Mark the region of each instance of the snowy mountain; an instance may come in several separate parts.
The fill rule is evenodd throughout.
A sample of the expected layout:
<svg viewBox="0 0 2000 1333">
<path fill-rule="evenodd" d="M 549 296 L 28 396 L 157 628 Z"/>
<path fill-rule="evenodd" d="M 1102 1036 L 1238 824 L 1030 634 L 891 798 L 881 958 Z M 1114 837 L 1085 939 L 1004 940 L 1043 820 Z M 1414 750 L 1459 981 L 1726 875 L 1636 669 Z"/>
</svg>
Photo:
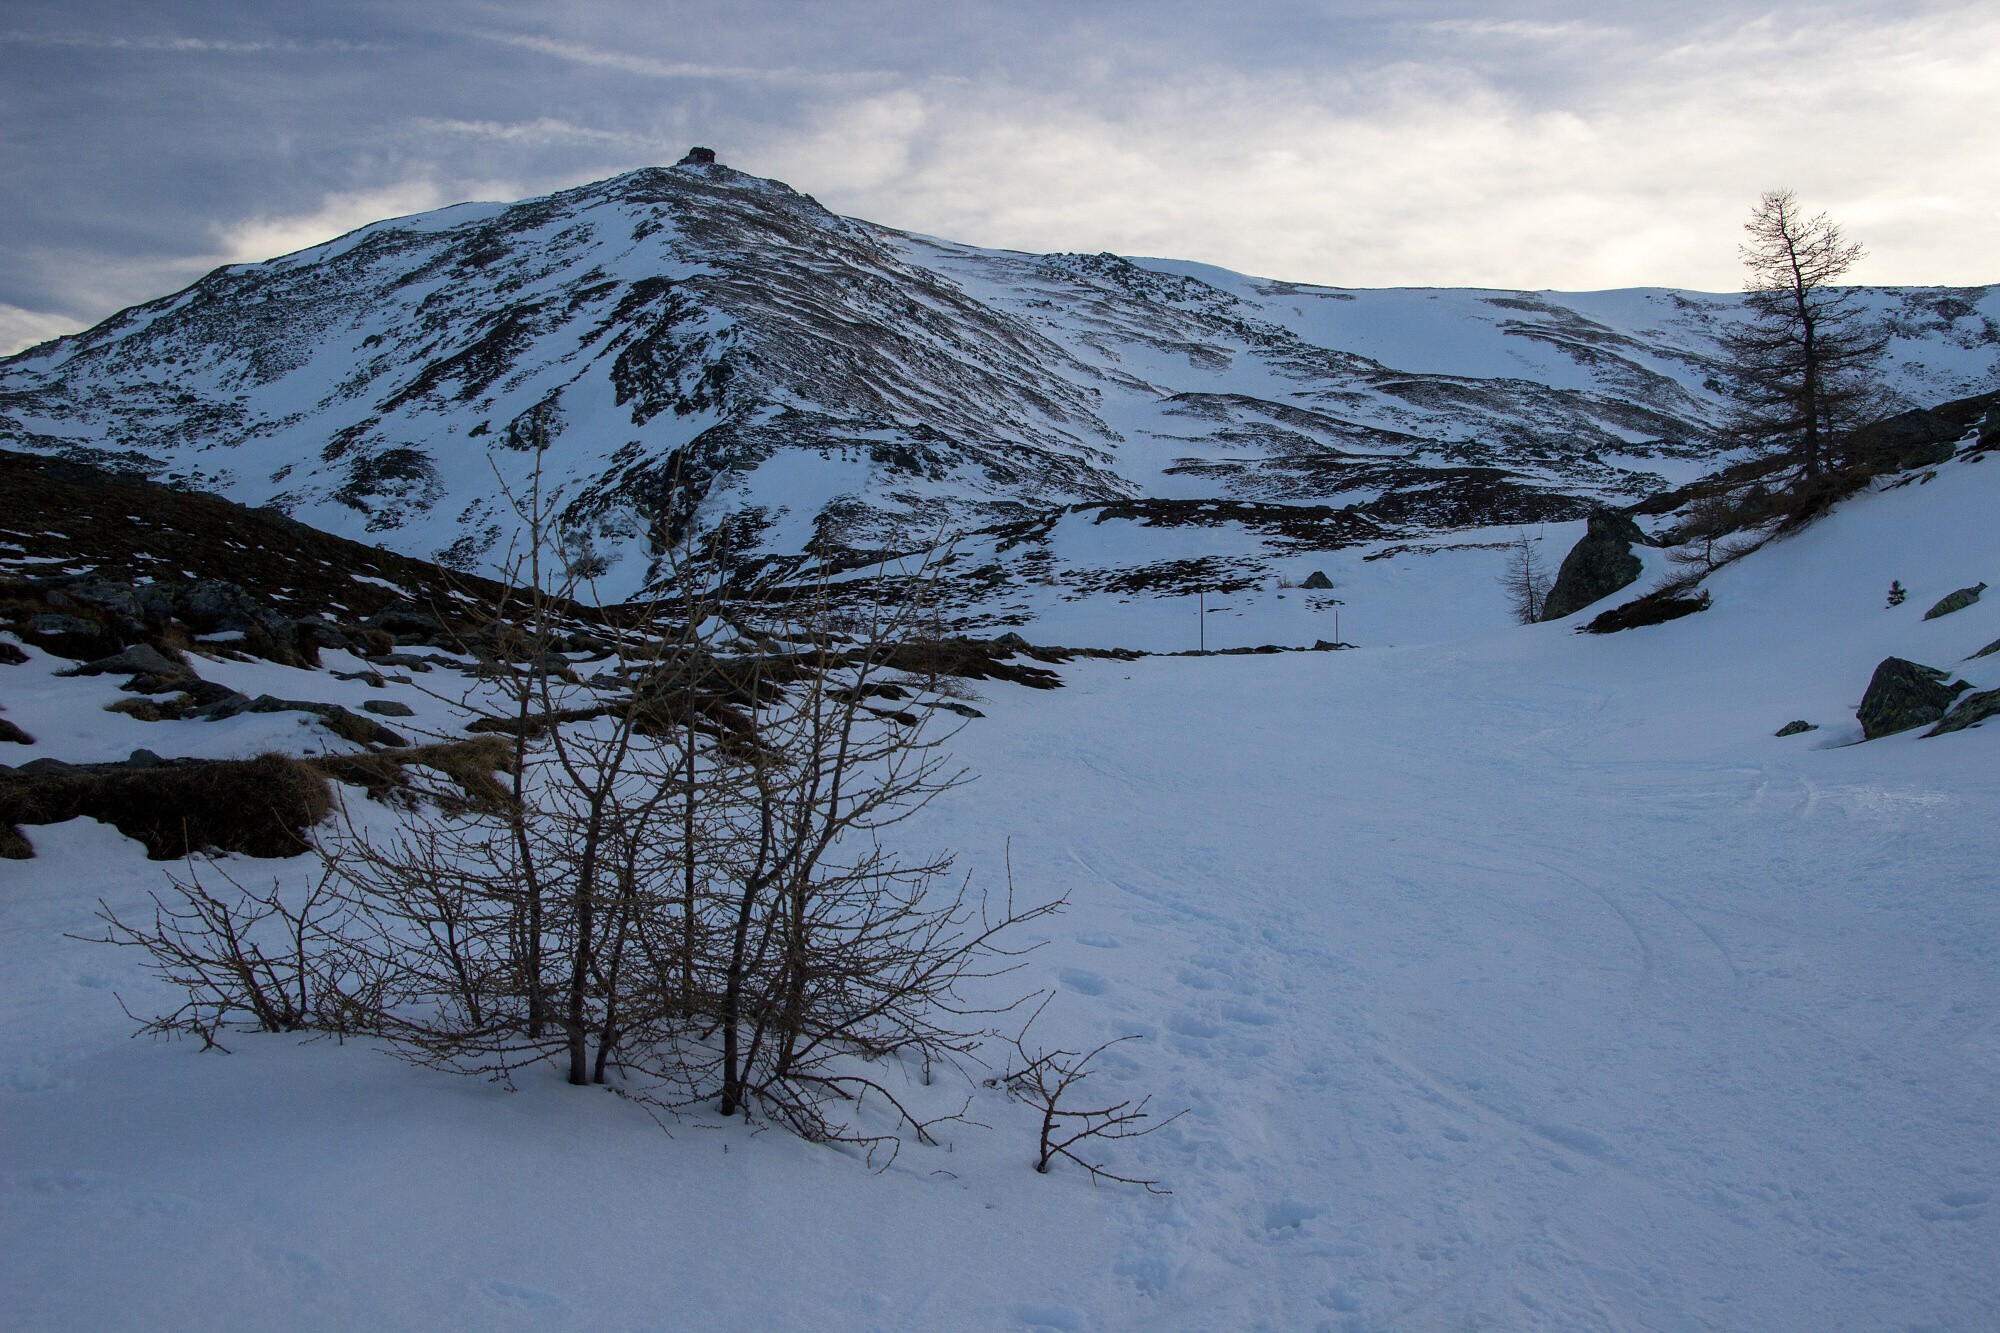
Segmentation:
<svg viewBox="0 0 2000 1333">
<path fill-rule="evenodd" d="M 398 551 L 477 569 L 512 530 L 505 488 L 522 486 L 537 460 L 563 487 L 572 547 L 604 571 L 600 593 L 625 597 L 643 585 L 657 544 L 696 530 L 721 536 L 743 559 L 862 552 L 976 528 L 967 556 L 984 571 L 960 590 L 964 623 L 1015 623 L 1073 597 L 1250 585 L 1301 553 L 1394 548 L 1483 527 L 1575 519 L 1593 502 L 1634 500 L 1715 463 L 1715 337 L 1739 312 L 1737 298 L 1655 290 L 1582 294 L 1441 290 L 1347 291 L 1251 278 L 1191 263 L 979 250 L 834 215 L 807 196 L 691 155 L 686 161 L 515 204 L 466 204 L 385 222 L 266 264 L 227 266 L 182 292 L 0 362 L 0 444 L 170 477 Z M 2000 359 L 2000 292 L 1986 289 L 1871 289 L 1866 298 L 1894 333 L 1894 388 L 1924 404 L 1993 388 Z"/>
</svg>

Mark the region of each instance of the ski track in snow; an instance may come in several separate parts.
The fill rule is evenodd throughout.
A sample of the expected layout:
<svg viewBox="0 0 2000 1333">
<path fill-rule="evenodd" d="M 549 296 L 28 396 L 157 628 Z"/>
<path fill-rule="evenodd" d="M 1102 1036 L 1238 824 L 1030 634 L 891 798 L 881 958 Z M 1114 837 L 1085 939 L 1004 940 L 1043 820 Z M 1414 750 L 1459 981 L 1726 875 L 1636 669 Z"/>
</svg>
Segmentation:
<svg viewBox="0 0 2000 1333">
<path fill-rule="evenodd" d="M 1873 495 L 1716 577 L 1713 611 L 1603 640 L 1551 625 L 1475 633 L 1448 644 L 1285 656 L 1072 663 L 1057 692 L 991 686 L 954 749 L 983 779 L 946 795 L 905 830 L 911 846 L 952 845 L 989 883 L 1007 858 L 1024 897 L 1070 893 L 1018 983 L 1055 989 L 1041 1038 L 1083 1049 L 1122 1034 L 1090 1087 L 1188 1115 L 1109 1154 L 1115 1169 L 1163 1178 L 1171 1197 L 1030 1171 L 1027 1112 L 985 1093 L 945 1148 L 907 1147 L 888 1171 L 784 1137 L 693 1116 L 662 1129 L 619 1099 L 529 1078 L 518 1093 L 404 1067 L 367 1046 L 244 1037 L 231 1057 L 129 1041 L 113 994 L 147 1013 L 165 997 L 124 954 L 76 942 L 99 895 L 129 910 L 162 873 L 115 833 L 86 823 L 29 829 L 42 859 L 0 865 L 0 1260 L 14 1328 L 1197 1329 L 1984 1329 L 2000 1325 L 2000 896 L 1994 729 L 1840 745 L 1869 667 L 1894 651 L 2000 686 L 2000 659 L 1962 660 L 2000 634 L 2000 601 L 1924 623 L 1929 597 L 2000 569 L 1992 528 L 2000 470 L 1956 463 L 1939 486 Z M 13 719 L 83 745 L 87 727 L 32 716 L 42 698 L 0 670 Z M 1469 608 L 1494 596 L 1477 569 L 1453 593 Z M 1904 610 L 1880 608 L 1890 576 L 1914 590 Z M 1770 736 L 1794 715 L 1823 723 L 1807 738 Z M 298 873 L 298 866 L 238 861 L 238 874 Z"/>
</svg>

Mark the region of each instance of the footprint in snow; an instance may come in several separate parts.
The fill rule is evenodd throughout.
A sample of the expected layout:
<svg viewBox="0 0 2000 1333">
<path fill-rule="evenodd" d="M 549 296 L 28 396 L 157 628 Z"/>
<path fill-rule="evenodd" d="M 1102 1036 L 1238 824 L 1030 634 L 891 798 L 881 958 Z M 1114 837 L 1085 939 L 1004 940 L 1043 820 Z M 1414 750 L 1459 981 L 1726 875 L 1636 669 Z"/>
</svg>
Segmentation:
<svg viewBox="0 0 2000 1333">
<path fill-rule="evenodd" d="M 502 1305 L 532 1310 L 553 1312 L 567 1309 L 567 1303 L 554 1294 L 534 1288 L 510 1282 L 493 1280 L 479 1284 L 479 1290 L 490 1299 Z"/>
<path fill-rule="evenodd" d="M 318 1278 L 324 1274 L 324 1267 L 316 1257 L 300 1251 L 272 1246 L 257 1246 L 254 1252 L 261 1263 L 268 1269 L 282 1276 L 293 1278 Z"/>
<path fill-rule="evenodd" d="M 1176 1264 L 1170 1256 L 1150 1248 L 1128 1248 L 1113 1267 L 1116 1273 L 1132 1282 L 1141 1293 L 1151 1296 L 1159 1295 L 1171 1286 L 1176 1272 Z"/>
<path fill-rule="evenodd" d="M 1285 1199 L 1264 1205 L 1263 1227 L 1266 1232 L 1276 1235 L 1283 1233 L 1297 1234 L 1303 1230 L 1306 1223 L 1319 1216 L 1324 1211 L 1320 1206 L 1293 1199 Z"/>
<path fill-rule="evenodd" d="M 35 1094 L 62 1090 L 72 1085 L 69 1080 L 36 1063 L 25 1063 L 8 1076 L 8 1086 L 14 1093 Z"/>
<path fill-rule="evenodd" d="M 174 1195 L 142 1196 L 132 1201 L 130 1209 L 134 1216 L 144 1219 L 169 1221 L 185 1217 L 196 1211 L 193 1202 L 183 1197 Z"/>
<path fill-rule="evenodd" d="M 1356 1314 L 1362 1310 L 1362 1302 L 1343 1284 L 1336 1284 L 1325 1292 L 1321 1298 L 1322 1302 L 1329 1308 L 1341 1313 Z"/>
<path fill-rule="evenodd" d="M 16 1177 L 17 1186 L 28 1192 L 50 1198 L 75 1198 L 98 1193 L 114 1179 L 109 1174 L 94 1171 L 78 1171 L 29 1173 Z"/>
<path fill-rule="evenodd" d="M 1183 1012 L 1168 1018 L 1166 1025 L 1168 1029 L 1183 1036 L 1204 1040 L 1212 1039 L 1222 1035 L 1223 1030 L 1219 1025 L 1196 1014 Z"/>
<path fill-rule="evenodd" d="M 1551 1142 L 1575 1152 L 1594 1158 L 1608 1157 L 1611 1146 L 1603 1139 L 1589 1131 L 1575 1127 L 1545 1122 L 1531 1125 L 1532 1131 Z"/>
<path fill-rule="evenodd" d="M 1104 995 L 1109 985 L 1102 976 L 1086 970 L 1071 968 L 1064 968 L 1059 973 L 1059 981 L 1063 987 L 1085 995 L 1094 996 Z"/>
<path fill-rule="evenodd" d="M 1916 1205 L 1915 1211 L 1927 1221 L 1968 1221 L 1984 1216 L 1992 1196 L 1991 1190 L 1973 1188 L 1949 1191 L 1940 1196 L 1936 1203 L 1927 1202 Z"/>
</svg>

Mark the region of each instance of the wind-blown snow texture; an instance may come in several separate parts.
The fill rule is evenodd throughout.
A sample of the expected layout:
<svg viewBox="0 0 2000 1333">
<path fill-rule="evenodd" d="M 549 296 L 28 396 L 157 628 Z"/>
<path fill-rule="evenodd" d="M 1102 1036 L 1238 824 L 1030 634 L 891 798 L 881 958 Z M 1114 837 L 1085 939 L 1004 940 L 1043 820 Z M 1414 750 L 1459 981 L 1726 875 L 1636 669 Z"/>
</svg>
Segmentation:
<svg viewBox="0 0 2000 1333">
<path fill-rule="evenodd" d="M 501 485 L 521 486 L 536 456 L 566 488 L 573 526 L 606 566 L 601 592 L 628 596 L 644 582 L 650 546 L 692 528 L 717 531 L 746 556 L 866 549 L 1095 501 L 1224 499 L 1252 506 L 1229 547 L 1238 568 L 1264 567 L 1275 549 L 1332 549 L 1459 528 L 1576 519 L 1590 501 L 1627 501 L 1713 462 L 1715 336 L 1740 313 L 1738 299 L 1652 289 L 1589 294 L 1438 290 L 1346 291 L 1259 280 L 1190 263 L 982 251 L 838 217 L 779 183 L 690 162 L 510 205 L 466 204 L 375 225 L 287 258 L 219 270 L 191 288 L 0 363 L 0 444 L 140 467 L 408 553 L 476 566 L 503 550 L 511 524 Z M 1921 404 L 1992 388 L 2000 349 L 2000 296 L 1985 289 L 1870 290 L 1865 299 L 1894 331 L 1894 386 Z M 1017 624 L 1023 587 L 1130 581 L 1132 571 L 1020 563 L 1036 545 L 1004 545 L 992 576 L 960 599 Z M 1327 511 L 1301 519 L 1267 507 L 1305 502 Z"/>
<path fill-rule="evenodd" d="M 1031 1171 L 1029 1113 L 975 1087 L 974 1120 L 878 1174 L 839 1153 L 693 1115 L 663 1133 L 634 1105 L 545 1076 L 516 1093 L 401 1066 L 368 1045 L 245 1036 L 232 1057 L 129 1041 L 113 992 L 142 1012 L 171 1001 L 125 954 L 63 938 L 89 929 L 96 896 L 133 910 L 162 872 L 112 831 L 84 823 L 28 829 L 40 858 L 0 864 L 0 1269 L 12 1328 L 739 1329 L 1988 1329 L 2000 1324 L 2000 789 L 1993 726 L 1859 743 L 1852 713 L 1875 662 L 1893 653 L 2000 686 L 2000 655 L 1964 660 L 2000 634 L 2000 600 L 1925 622 L 1923 607 L 2000 569 L 2000 461 L 1987 457 L 1850 499 L 1822 522 L 1713 575 L 1706 613 L 1605 638 L 1497 623 L 1491 550 L 1370 563 L 1355 578 L 1420 564 L 1436 619 L 1430 641 L 1350 652 L 1074 663 L 1058 692 L 992 686 L 953 748 L 984 775 L 902 831 L 913 845 L 956 845 L 991 883 L 1008 855 L 1021 892 L 1073 899 L 1018 981 L 1057 988 L 1045 1035 L 1075 1045 L 1135 1032 L 1091 1086 L 1190 1113 L 1115 1159 L 1169 1184 L 1171 1198 Z M 0 671 L 12 718 L 66 759 L 132 744 L 220 746 L 220 730 L 102 715 L 63 689 L 117 693 L 104 679 L 60 680 L 37 651 Z M 210 664 L 234 684 L 298 696 L 321 682 L 267 663 Z M 236 874 L 305 874 L 297 864 L 234 861 Z M 1822 729 L 1781 740 L 1770 733 L 1800 716 Z"/>
</svg>

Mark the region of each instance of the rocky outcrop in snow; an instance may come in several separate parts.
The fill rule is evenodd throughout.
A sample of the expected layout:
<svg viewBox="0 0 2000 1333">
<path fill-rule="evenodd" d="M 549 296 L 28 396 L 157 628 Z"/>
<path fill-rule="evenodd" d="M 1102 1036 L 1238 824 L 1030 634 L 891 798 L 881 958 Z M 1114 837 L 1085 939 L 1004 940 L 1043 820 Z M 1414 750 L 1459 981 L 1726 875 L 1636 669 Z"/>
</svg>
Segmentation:
<svg viewBox="0 0 2000 1333">
<path fill-rule="evenodd" d="M 1548 621 L 1562 618 L 1636 582 L 1644 568 L 1633 547 L 1647 543 L 1644 534 L 1628 514 L 1597 510 L 1590 515 L 1586 533 L 1566 556 L 1544 602 L 1540 618 Z"/>
<path fill-rule="evenodd" d="M 1874 672 L 1857 714 L 1865 738 L 1871 740 L 1941 720 L 1958 695 L 1971 687 L 1962 681 L 1948 684 L 1949 673 L 1901 658 L 1891 657 L 1880 663 Z"/>
</svg>

